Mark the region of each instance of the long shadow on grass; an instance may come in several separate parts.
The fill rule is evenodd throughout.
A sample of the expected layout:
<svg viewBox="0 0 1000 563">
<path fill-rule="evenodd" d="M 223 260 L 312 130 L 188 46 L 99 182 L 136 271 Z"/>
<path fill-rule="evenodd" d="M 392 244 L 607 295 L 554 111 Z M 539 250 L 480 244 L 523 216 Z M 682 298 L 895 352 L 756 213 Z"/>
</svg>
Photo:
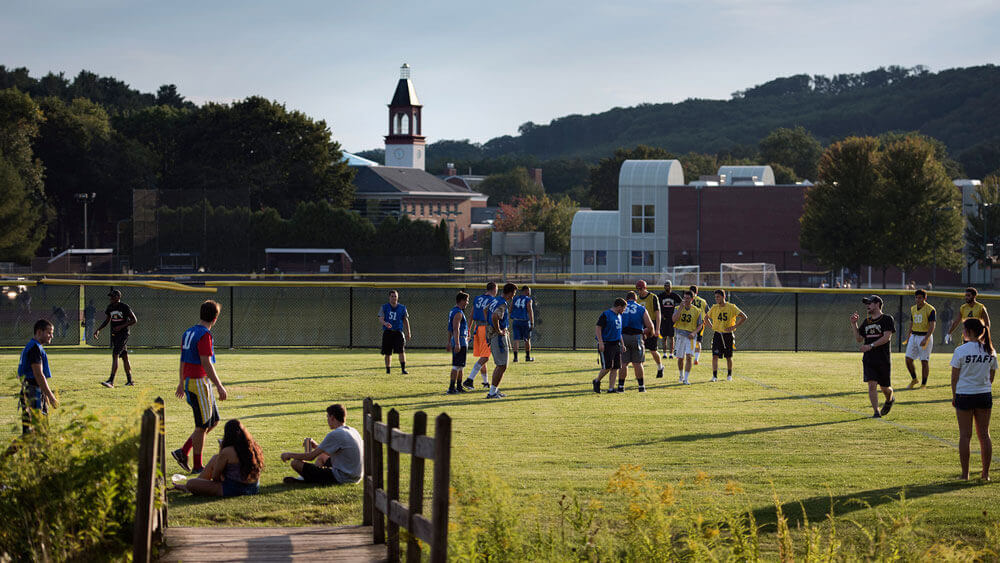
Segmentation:
<svg viewBox="0 0 1000 563">
<path fill-rule="evenodd" d="M 643 446 L 669 442 L 690 442 L 713 439 L 723 439 L 735 436 L 748 435 L 767 432 L 798 429 L 862 421 L 869 418 L 863 418 L 802 424 L 794 424 L 738 430 L 718 433 L 704 433 L 670 436 L 659 439 L 609 446 L 609 449 L 616 449 L 628 447 Z"/>
<path fill-rule="evenodd" d="M 834 515 L 838 517 L 853 512 L 896 502 L 905 490 L 905 498 L 909 500 L 985 485 L 985 482 L 955 480 L 923 484 L 895 486 L 833 496 L 816 496 L 796 501 L 786 502 L 780 506 L 791 528 L 804 523 L 803 509 L 810 522 L 822 521 L 831 511 L 831 502 Z M 776 523 L 776 508 L 772 505 L 757 508 L 753 512 L 758 524 L 769 531 L 774 531 Z"/>
<path fill-rule="evenodd" d="M 848 391 L 832 393 L 802 394 L 775 396 L 777 397 L 767 397 L 755 399 L 747 399 L 740 402 L 758 402 L 765 401 L 788 400 L 815 399 L 859 395 L 864 393 L 863 389 L 855 391 Z"/>
<path fill-rule="evenodd" d="M 226 381 L 225 386 L 250 385 L 262 383 L 285 382 L 294 383 L 294 382 L 306 379 L 333 379 L 351 377 L 351 374 L 342 374 L 338 375 L 327 375 L 305 376 L 293 376 L 268 379 L 262 379 L 239 381 Z"/>
</svg>

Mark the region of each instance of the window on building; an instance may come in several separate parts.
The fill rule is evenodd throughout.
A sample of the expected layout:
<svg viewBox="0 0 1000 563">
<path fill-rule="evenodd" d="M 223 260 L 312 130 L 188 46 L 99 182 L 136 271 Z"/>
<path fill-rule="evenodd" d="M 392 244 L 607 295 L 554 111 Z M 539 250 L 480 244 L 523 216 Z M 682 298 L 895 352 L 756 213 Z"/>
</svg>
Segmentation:
<svg viewBox="0 0 1000 563">
<path fill-rule="evenodd" d="M 655 266 L 655 253 L 652 251 L 631 251 L 631 265 L 637 267 L 648 267 Z"/>
<path fill-rule="evenodd" d="M 607 266 L 607 251 L 600 250 L 596 252 L 596 265 L 601 266 Z"/>
<path fill-rule="evenodd" d="M 632 205 L 632 213 L 631 217 L 633 233 L 650 234 L 655 232 L 655 205 Z"/>
<path fill-rule="evenodd" d="M 422 215 L 424 215 L 424 204 L 421 203 L 420 206 L 420 210 L 419 214 Z"/>
<path fill-rule="evenodd" d="M 436 208 L 436 212 L 439 216 L 440 215 L 442 211 L 442 207 L 441 203 L 437 203 Z"/>
<path fill-rule="evenodd" d="M 586 250 L 588 251 L 584 251 L 584 265 L 591 266 L 595 264 L 595 251 L 591 250 Z"/>
</svg>

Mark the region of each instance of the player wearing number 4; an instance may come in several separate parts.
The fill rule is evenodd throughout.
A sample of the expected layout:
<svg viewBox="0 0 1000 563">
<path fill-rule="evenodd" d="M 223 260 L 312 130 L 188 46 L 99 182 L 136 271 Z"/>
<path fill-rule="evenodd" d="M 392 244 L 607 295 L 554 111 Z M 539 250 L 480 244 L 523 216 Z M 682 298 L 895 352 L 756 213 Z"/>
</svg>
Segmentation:
<svg viewBox="0 0 1000 563">
<path fill-rule="evenodd" d="M 972 287 L 968 287 L 965 291 L 965 302 L 961 305 L 958 317 L 954 319 L 949 328 L 945 340 L 946 344 L 950 342 L 951 336 L 961 323 L 970 318 L 979 318 L 988 328 L 990 325 L 990 320 L 989 315 L 984 305 L 976 300 L 979 291 Z"/>
<path fill-rule="evenodd" d="M 732 382 L 732 359 L 735 343 L 734 330 L 747 320 L 747 315 L 734 304 L 726 301 L 726 294 L 724 290 L 718 288 L 714 293 L 716 304 L 712 306 L 708 313 L 706 321 L 708 327 L 714 331 L 712 347 L 712 366 L 713 374 L 711 382 L 717 381 L 718 359 L 724 357 L 727 363 L 727 380 Z"/>
<path fill-rule="evenodd" d="M 917 386 L 917 378 L 914 360 L 919 359 L 921 363 L 922 378 L 920 387 L 926 387 L 929 376 L 929 360 L 933 347 L 933 336 L 936 324 L 936 309 L 926 302 L 926 292 L 922 289 L 917 289 L 914 294 L 915 304 L 910 309 L 910 316 L 911 320 L 910 331 L 907 336 L 906 343 L 905 363 L 912 380 L 908 387 L 912 389 Z"/>
<path fill-rule="evenodd" d="M 679 382 L 689 386 L 689 377 L 692 365 L 692 360 L 695 353 L 697 335 L 704 327 L 704 315 L 703 310 L 693 305 L 694 292 L 689 289 L 683 292 L 682 304 L 675 309 L 673 317 L 675 332 L 675 347 L 674 354 L 678 359 Z"/>
<path fill-rule="evenodd" d="M 510 316 L 512 323 L 512 334 L 513 361 L 518 362 L 518 341 L 523 341 L 525 345 L 525 361 L 530 362 L 534 361 L 531 355 L 531 333 L 534 323 L 533 299 L 531 295 L 531 290 L 529 286 L 525 285 L 520 288 L 521 294 L 513 298 Z"/>
<path fill-rule="evenodd" d="M 405 342 L 411 338 L 410 326 L 405 305 L 398 303 L 398 294 L 397 290 L 391 290 L 388 295 L 388 303 L 383 304 L 378 316 L 383 327 L 381 352 L 384 357 L 386 373 L 390 374 L 390 362 L 392 353 L 397 352 L 402 374 L 408 374 L 406 367 Z M 403 333 L 405 328 L 405 338 Z"/>
</svg>

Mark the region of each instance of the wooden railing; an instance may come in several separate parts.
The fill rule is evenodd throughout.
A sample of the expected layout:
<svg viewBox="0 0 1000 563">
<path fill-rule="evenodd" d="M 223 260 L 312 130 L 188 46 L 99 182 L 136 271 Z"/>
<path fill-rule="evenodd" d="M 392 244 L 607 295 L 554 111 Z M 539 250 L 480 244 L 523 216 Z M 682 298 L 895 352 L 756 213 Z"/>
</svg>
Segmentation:
<svg viewBox="0 0 1000 563">
<path fill-rule="evenodd" d="M 164 400 L 158 397 L 153 405 L 144 412 L 141 425 L 138 467 L 138 480 L 136 500 L 136 512 L 133 542 L 133 562 L 150 562 L 153 546 L 162 543 L 164 530 L 167 526 L 165 433 Z"/>
<path fill-rule="evenodd" d="M 382 423 L 382 408 L 370 398 L 365 398 L 363 405 L 364 474 L 363 525 L 372 525 L 374 543 L 387 543 L 388 561 L 395 563 L 401 559 L 399 531 L 401 526 L 409 531 L 410 537 L 407 543 L 406 560 L 412 563 L 420 562 L 421 552 L 418 539 L 429 544 L 431 563 L 444 563 L 447 559 L 447 539 L 450 475 L 451 418 L 443 413 L 436 418 L 434 438 L 426 436 L 427 416 L 422 410 L 414 414 L 412 433 L 408 434 L 399 430 L 399 414 L 394 408 L 388 412 L 386 422 Z M 409 498 L 408 506 L 399 502 L 400 469 L 399 456 L 401 454 L 411 454 Z M 427 459 L 434 461 L 431 520 L 423 515 L 424 490 L 424 466 Z M 383 452 L 387 459 L 383 466 Z"/>
</svg>

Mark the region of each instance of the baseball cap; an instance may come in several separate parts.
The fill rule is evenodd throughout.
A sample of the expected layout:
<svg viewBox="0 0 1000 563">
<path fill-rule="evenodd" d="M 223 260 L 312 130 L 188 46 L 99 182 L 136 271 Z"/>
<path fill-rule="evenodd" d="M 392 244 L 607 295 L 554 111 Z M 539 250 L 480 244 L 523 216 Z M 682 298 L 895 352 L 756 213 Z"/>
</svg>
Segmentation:
<svg viewBox="0 0 1000 563">
<path fill-rule="evenodd" d="M 865 304 L 869 304 L 873 302 L 876 302 L 883 305 L 883 300 L 879 296 L 875 295 L 871 295 L 862 298 L 862 302 Z"/>
<path fill-rule="evenodd" d="M 121 293 L 120 290 L 115 289 L 111 289 L 108 294 L 109 297 L 113 297 L 118 296 L 116 297 L 121 297 Z"/>
</svg>

